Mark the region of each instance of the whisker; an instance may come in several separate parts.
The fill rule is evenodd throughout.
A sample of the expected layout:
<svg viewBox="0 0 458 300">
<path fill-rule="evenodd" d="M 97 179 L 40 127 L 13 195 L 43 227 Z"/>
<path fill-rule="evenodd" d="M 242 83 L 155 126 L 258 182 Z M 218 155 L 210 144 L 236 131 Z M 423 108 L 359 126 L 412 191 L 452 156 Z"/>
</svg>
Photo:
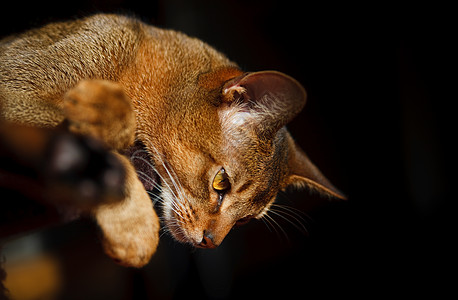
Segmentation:
<svg viewBox="0 0 458 300">
<path fill-rule="evenodd" d="M 137 159 L 141 160 L 149 166 L 159 177 L 162 181 L 164 181 L 163 180 L 162 176 L 158 173 L 156 168 L 151 162 L 144 158 L 140 156 L 135 155 L 140 152 L 148 152 L 145 150 L 138 150 L 134 152 L 134 153 L 131 157 L 131 161 Z M 162 186 L 147 174 L 145 172 L 138 170 L 136 170 L 137 175 L 149 183 L 153 185 L 153 187 L 157 189 L 161 192 L 162 192 Z"/>
<path fill-rule="evenodd" d="M 165 201 L 161 196 L 154 193 L 150 191 L 147 191 L 150 197 L 153 201 L 153 205 L 159 203 L 170 208 L 173 213 L 174 213 L 181 218 L 176 219 L 172 222 L 168 221 L 168 226 L 162 226 L 161 228 L 162 232 L 160 236 L 161 237 L 165 234 L 170 233 L 170 228 L 175 227 L 180 229 L 180 225 L 184 224 L 182 211 L 183 207 L 173 199 L 179 199 L 175 193 L 168 183 L 163 177 L 157 170 L 155 166 L 149 161 L 143 157 L 139 156 L 138 157 L 138 153 L 144 152 L 149 153 L 145 150 L 140 149 L 134 152 L 131 157 L 131 161 L 134 161 L 136 159 L 140 160 L 146 164 L 157 174 L 161 181 L 166 185 L 173 196 L 169 201 Z M 148 182 L 161 193 L 163 190 L 163 186 L 144 172 L 139 170 L 136 170 L 139 177 Z M 160 216 L 159 220 L 163 223 L 165 222 L 165 218 Z M 163 164 L 169 176 L 171 175 L 164 164 Z M 173 182 L 173 178 L 171 178 L 172 184 Z M 177 193 L 179 191 L 176 189 Z"/>
<path fill-rule="evenodd" d="M 187 202 L 187 198 L 184 196 L 183 192 L 183 188 L 182 186 L 176 178 L 176 174 L 169 164 L 169 166 L 168 168 L 165 161 L 164 163 L 163 161 L 163 166 L 167 173 L 175 189 L 175 190 L 180 197 L 176 197 L 181 200 L 180 203 L 181 204 L 183 209 L 186 209 L 185 204 L 183 204 Z M 170 169 L 175 175 L 175 177 L 170 173 Z"/>
<path fill-rule="evenodd" d="M 182 209 L 174 199 L 176 197 L 172 190 L 169 189 L 172 194 L 172 198 L 167 198 L 171 201 L 166 201 L 162 196 L 154 194 L 154 193 L 147 191 L 151 196 L 152 194 L 157 201 L 163 206 L 167 206 L 180 217 L 183 218 L 183 216 L 181 212 Z M 157 185 L 156 188 L 160 189 L 161 195 L 163 195 L 162 190 L 163 192 L 162 187 Z M 167 185 L 166 181 L 165 184 Z"/>
<path fill-rule="evenodd" d="M 173 197 L 178 199 L 177 195 L 175 193 L 168 183 L 163 177 L 161 174 L 156 171 L 156 173 L 159 177 L 161 181 L 162 182 L 167 186 L 171 193 L 172 193 Z M 162 192 L 162 189 L 163 187 L 157 183 L 153 181 L 151 183 Z M 172 198 L 173 205 L 178 209 L 180 209 L 179 208 L 176 202 Z M 137 172 L 144 175 L 142 176 L 146 176 L 149 180 L 149 176 L 143 172 L 139 171 Z"/>
<path fill-rule="evenodd" d="M 188 216 L 187 208 L 186 204 L 187 200 L 183 193 L 183 188 L 180 182 L 176 178 L 176 173 L 173 169 L 167 162 L 166 160 L 161 158 L 160 161 L 169 178 L 171 183 L 175 189 L 175 193 L 168 183 L 164 180 L 166 185 L 168 186 L 169 191 L 173 194 L 173 198 L 168 198 L 172 205 L 170 208 L 175 212 L 178 217 L 179 215 L 180 219 L 181 224 L 185 224 L 188 219 L 186 216 Z M 161 156 L 155 148 L 154 151 L 158 154 L 159 158 Z"/>
<path fill-rule="evenodd" d="M 182 186 L 175 171 L 162 154 L 153 146 L 149 145 L 149 149 L 154 157 L 158 165 L 162 167 L 165 172 L 160 173 L 152 162 L 149 161 L 143 157 L 137 155 L 143 151 L 148 152 L 142 149 L 135 151 L 131 158 L 135 159 L 139 159 L 153 169 L 160 179 L 161 184 L 159 184 L 150 179 L 154 187 L 159 188 L 161 195 L 160 199 L 157 195 L 152 196 L 161 204 L 165 211 L 175 214 L 178 217 L 166 220 L 168 213 L 161 219 L 162 223 L 166 225 L 161 235 L 181 230 L 181 226 L 186 225 L 186 220 L 187 210 L 186 206 L 187 200 L 184 194 Z M 148 174 L 142 173 L 143 177 L 149 178 Z"/>
<path fill-rule="evenodd" d="M 137 150 L 131 155 L 136 155 L 138 153 L 143 153 L 141 152 L 146 153 L 147 153 L 149 152 L 144 149 L 141 148 Z"/>
<path fill-rule="evenodd" d="M 169 202 L 165 202 L 164 201 L 163 206 L 168 207 L 172 212 L 176 214 L 179 218 L 177 218 L 171 219 L 181 224 L 185 224 L 185 218 L 180 209 L 173 206 L 169 206 Z M 163 220 L 165 224 L 166 222 L 168 226 L 170 224 L 171 220 L 166 218 L 164 215 Z"/>
<path fill-rule="evenodd" d="M 267 218 L 268 218 L 275 224 L 277 228 L 278 227 L 283 234 L 287 241 L 290 242 L 290 240 L 287 234 L 283 228 L 281 226 L 273 217 L 268 214 L 263 215 Z M 275 228 L 275 226 L 273 226 L 276 232 L 278 237 L 281 239 L 281 235 L 279 233 Z"/>
<path fill-rule="evenodd" d="M 160 238 L 163 238 L 161 237 L 167 234 L 171 234 L 170 235 L 172 234 L 171 229 L 173 227 L 178 227 L 179 225 L 175 223 L 171 224 L 168 224 L 168 226 L 162 226 L 161 229 L 162 233 L 160 234 Z M 166 220 L 161 220 L 162 223 L 166 222 L 164 221 Z"/>
<path fill-rule="evenodd" d="M 170 199 L 170 201 L 163 200 L 162 205 L 167 208 L 167 207 L 173 211 L 171 212 L 173 212 L 182 219 L 184 219 L 184 216 L 182 208 L 172 199 Z"/>
<path fill-rule="evenodd" d="M 154 180 L 145 173 L 141 171 L 138 170 L 136 171 L 138 176 L 147 181 L 149 181 L 147 182 L 153 185 L 153 187 L 154 187 L 160 190 L 163 188 Z"/>
<path fill-rule="evenodd" d="M 130 160 L 132 161 L 136 159 L 143 161 L 145 163 L 153 170 L 157 173 L 156 168 L 151 162 L 143 157 L 135 155 L 136 153 L 140 151 L 141 150 L 137 150 L 137 152 L 136 150 L 132 156 L 131 156 Z"/>
<path fill-rule="evenodd" d="M 163 199 L 158 195 L 150 191 L 147 191 L 148 195 L 149 195 L 153 202 L 154 207 L 155 206 L 157 202 L 158 203 L 162 204 L 163 203 Z"/>
<path fill-rule="evenodd" d="M 177 196 L 173 191 L 170 186 L 166 181 L 166 183 L 176 198 L 178 198 L 182 200 L 185 200 L 185 198 L 181 190 L 182 186 L 180 184 L 181 189 L 179 187 L 178 189 L 177 181 L 171 174 L 169 170 L 170 167 L 167 166 L 167 164 L 162 157 L 163 155 L 160 154 L 156 148 L 152 147 L 154 151 L 157 155 L 160 160 L 161 163 L 169 177 L 176 191 L 180 197 L 177 197 Z M 161 180 L 165 180 L 164 179 L 161 175 Z M 176 177 L 176 173 L 174 171 L 174 173 Z"/>
<path fill-rule="evenodd" d="M 160 234 L 159 239 L 161 239 L 164 235 L 169 234 L 170 234 L 170 230 L 166 227 L 163 227 L 164 229 L 162 233 Z"/>
<path fill-rule="evenodd" d="M 302 222 L 292 215 L 285 212 L 280 211 L 273 208 L 271 208 L 270 211 L 271 212 L 276 215 L 280 217 L 289 223 L 301 232 L 305 234 L 309 233 L 307 229 Z M 287 217 L 283 215 L 284 214 L 290 217 L 295 220 L 298 224 L 297 224 L 291 220 Z"/>
<path fill-rule="evenodd" d="M 273 232 L 271 228 L 272 224 L 265 218 L 263 217 L 259 219 L 266 225 L 266 226 L 269 231 L 269 232 Z"/>
<path fill-rule="evenodd" d="M 306 223 L 309 219 L 310 222 L 312 219 L 311 217 L 301 210 L 298 209 L 294 207 L 282 204 L 277 204 L 275 203 L 271 205 L 273 206 L 282 209 L 283 209 L 292 213 L 299 218 L 305 221 Z"/>
<path fill-rule="evenodd" d="M 183 191 L 183 187 L 180 181 L 175 179 L 175 181 L 177 184 L 179 188 L 178 189 L 181 195 L 181 197 L 183 201 L 187 201 L 187 198 L 184 196 Z M 171 165 L 169 165 L 169 168 L 175 177 L 173 178 L 177 178 L 178 177 L 175 171 Z"/>
<path fill-rule="evenodd" d="M 150 182 L 153 186 L 155 188 L 161 193 L 162 193 L 162 186 L 160 185 L 156 182 L 151 179 L 148 175 L 141 171 L 137 171 L 137 175 L 141 178 Z M 158 202 L 162 204 L 164 203 L 164 201 L 161 196 L 149 191 L 146 192 L 150 195 L 150 198 L 152 198 L 154 206 Z"/>
<path fill-rule="evenodd" d="M 309 221 L 312 221 L 312 218 L 302 211 L 293 207 L 292 207 L 285 205 L 275 204 L 273 205 L 272 205 L 276 210 L 289 216 L 293 218 L 297 221 L 303 225 L 309 224 Z"/>
</svg>

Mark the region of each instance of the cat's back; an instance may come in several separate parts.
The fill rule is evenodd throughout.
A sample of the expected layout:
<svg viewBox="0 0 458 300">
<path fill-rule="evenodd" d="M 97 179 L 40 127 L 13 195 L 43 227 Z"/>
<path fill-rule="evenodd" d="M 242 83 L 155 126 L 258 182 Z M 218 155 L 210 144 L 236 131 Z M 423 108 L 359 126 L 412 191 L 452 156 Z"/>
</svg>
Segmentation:
<svg viewBox="0 0 458 300">
<path fill-rule="evenodd" d="M 121 84 L 127 94 L 134 102 L 139 99 L 149 99 L 149 106 L 167 103 L 171 99 L 188 103 L 187 99 L 197 99 L 193 96 L 201 89 L 196 83 L 203 75 L 224 67 L 237 67 L 221 53 L 199 40 L 176 31 L 157 28 L 146 24 L 134 18 L 119 15 L 99 14 L 84 19 L 50 24 L 46 26 L 0 40 L 0 102 L 3 108 L 2 114 L 12 120 L 21 119 L 16 112 L 20 111 L 27 115 L 32 103 L 35 108 L 52 105 L 54 110 L 58 111 L 64 94 L 83 79 L 101 79 L 110 80 Z"/>
<path fill-rule="evenodd" d="M 52 23 L 39 28 L 33 29 L 17 35 L 12 35 L 0 40 L 0 57 L 3 61 L 11 57 L 38 54 L 58 54 L 59 51 L 63 51 L 67 54 L 72 54 L 68 52 L 80 52 L 86 54 L 92 54 L 96 50 L 100 50 L 108 55 L 131 50 L 139 40 L 142 32 L 141 23 L 135 19 L 119 15 L 102 14 L 98 14 L 86 18 L 63 22 Z"/>
<path fill-rule="evenodd" d="M 20 87 L 23 92 L 31 89 L 45 91 L 52 90 L 60 92 L 69 88 L 82 78 L 103 78 L 115 80 L 116 77 L 133 58 L 142 36 L 141 24 L 136 19 L 115 15 L 107 15 L 99 14 L 84 19 L 65 22 L 53 23 L 38 29 L 34 29 L 18 35 L 4 38 L 0 42 L 0 88 L 15 89 Z"/>
<path fill-rule="evenodd" d="M 20 88 L 22 92 L 30 88 L 42 91 L 56 91 L 61 92 L 70 88 L 83 78 L 96 78 L 117 81 L 124 71 L 134 65 L 136 73 L 147 73 L 175 79 L 174 77 L 194 73 L 199 73 L 221 65 L 235 65 L 223 55 L 199 40 L 176 31 L 161 29 L 143 23 L 137 19 L 120 15 L 106 14 L 98 14 L 93 16 L 78 20 L 54 23 L 0 40 L 0 94 L 6 83 L 9 89 Z M 143 54 L 145 59 L 138 59 L 139 51 Z"/>
</svg>

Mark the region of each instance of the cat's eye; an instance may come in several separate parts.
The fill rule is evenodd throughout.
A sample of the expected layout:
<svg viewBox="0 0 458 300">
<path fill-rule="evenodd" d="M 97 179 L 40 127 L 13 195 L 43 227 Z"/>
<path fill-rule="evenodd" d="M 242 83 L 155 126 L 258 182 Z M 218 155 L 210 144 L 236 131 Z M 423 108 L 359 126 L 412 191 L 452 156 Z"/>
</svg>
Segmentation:
<svg viewBox="0 0 458 300">
<path fill-rule="evenodd" d="M 224 168 L 221 168 L 215 176 L 213 180 L 212 186 L 214 190 L 221 193 L 225 192 L 230 189 L 231 185 L 230 184 L 229 178 Z"/>
</svg>

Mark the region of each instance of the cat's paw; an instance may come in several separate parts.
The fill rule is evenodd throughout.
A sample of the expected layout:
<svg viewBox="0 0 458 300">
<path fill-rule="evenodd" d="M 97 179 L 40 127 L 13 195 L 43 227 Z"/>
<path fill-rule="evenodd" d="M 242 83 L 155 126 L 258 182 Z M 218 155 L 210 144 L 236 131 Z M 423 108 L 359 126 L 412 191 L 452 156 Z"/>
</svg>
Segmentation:
<svg viewBox="0 0 458 300">
<path fill-rule="evenodd" d="M 69 130 L 75 133 L 94 137 L 100 140 L 111 149 L 123 149 L 134 143 L 135 129 L 135 116 L 130 99 L 124 93 L 120 85 L 106 80 L 83 80 L 71 90 L 67 92 L 64 98 L 64 112 L 69 124 Z"/>
<path fill-rule="evenodd" d="M 86 211 L 95 207 L 100 204 L 116 202 L 124 198 L 125 194 L 123 186 L 125 182 L 125 172 L 124 167 L 120 160 L 114 155 L 106 150 L 101 144 L 93 139 L 86 137 L 79 137 L 67 132 L 53 132 L 46 148 L 44 157 L 38 165 L 40 169 L 38 173 L 40 179 L 44 182 L 47 189 L 46 198 L 53 201 L 54 204 L 64 204 L 81 209 Z"/>
<path fill-rule="evenodd" d="M 156 250 L 159 239 L 159 225 L 158 218 L 152 207 L 149 210 L 150 213 L 142 213 L 143 216 L 133 216 L 130 218 L 122 218 L 114 219 L 108 222 L 101 223 L 98 217 L 98 221 L 103 233 L 103 246 L 106 254 L 112 258 L 117 263 L 124 266 L 140 268 L 147 264 Z"/>
<path fill-rule="evenodd" d="M 127 183 L 125 187 L 127 195 L 125 199 L 118 203 L 106 205 L 102 205 L 94 211 L 95 218 L 102 232 L 103 246 L 106 253 L 118 263 L 125 266 L 134 267 L 141 267 L 147 264 L 152 256 L 155 252 L 159 241 L 159 220 L 155 211 L 154 211 L 152 202 L 138 178 L 133 167 L 125 157 L 121 158 L 126 167 L 127 175 Z"/>
</svg>

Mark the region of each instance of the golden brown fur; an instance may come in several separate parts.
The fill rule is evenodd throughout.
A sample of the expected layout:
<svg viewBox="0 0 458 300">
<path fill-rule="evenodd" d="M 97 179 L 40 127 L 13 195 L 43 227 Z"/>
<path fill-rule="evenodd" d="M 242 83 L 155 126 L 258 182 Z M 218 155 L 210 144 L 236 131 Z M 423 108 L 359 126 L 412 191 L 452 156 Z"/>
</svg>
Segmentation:
<svg viewBox="0 0 458 300">
<path fill-rule="evenodd" d="M 53 24 L 4 40 L 0 43 L 0 101 L 2 105 L 1 116 L 7 121 L 45 127 L 53 127 L 66 120 L 72 132 L 96 137 L 105 143 L 123 162 L 127 173 L 126 198 L 120 203 L 98 207 L 93 213 L 104 234 L 105 251 L 122 264 L 139 267 L 147 263 L 157 247 L 159 223 L 149 198 L 130 162 L 117 152 L 133 144 L 134 139 L 142 143 L 152 159 L 151 165 L 161 178 L 161 195 L 166 226 L 176 239 L 198 246 L 210 248 L 219 245 L 237 220 L 254 217 L 259 219 L 267 212 L 278 191 L 292 184 L 311 186 L 332 196 L 343 197 L 324 177 L 296 145 L 284 126 L 301 110 L 305 103 L 306 95 L 301 85 L 289 76 L 276 72 L 244 73 L 230 60 L 201 41 L 174 31 L 155 28 L 131 18 L 114 15 L 97 15 L 77 21 Z M 223 193 L 215 191 L 212 187 L 212 180 L 222 167 L 227 172 L 232 187 Z"/>
</svg>

